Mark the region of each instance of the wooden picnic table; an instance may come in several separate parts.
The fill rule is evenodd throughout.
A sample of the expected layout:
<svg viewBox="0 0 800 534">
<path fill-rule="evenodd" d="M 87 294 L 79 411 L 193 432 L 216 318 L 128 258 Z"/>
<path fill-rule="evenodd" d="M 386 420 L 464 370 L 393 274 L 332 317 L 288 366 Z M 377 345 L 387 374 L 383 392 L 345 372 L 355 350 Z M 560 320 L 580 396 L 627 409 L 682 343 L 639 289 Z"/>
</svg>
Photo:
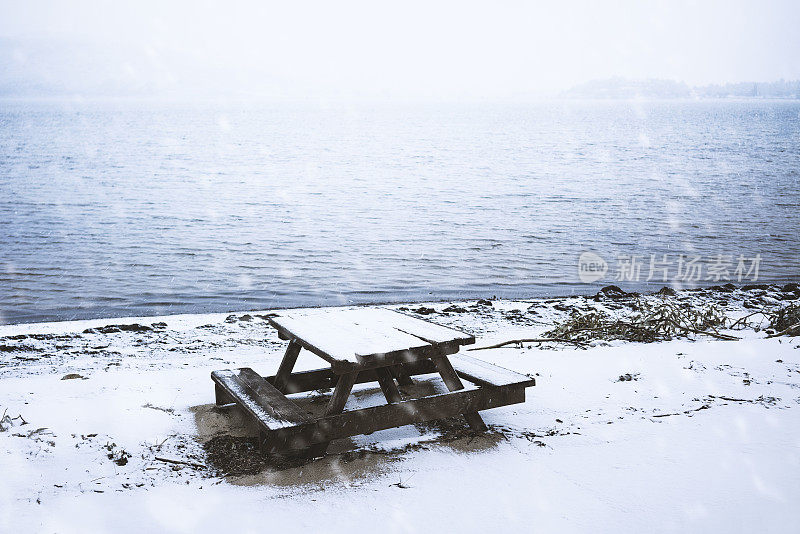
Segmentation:
<svg viewBox="0 0 800 534">
<path fill-rule="evenodd" d="M 250 368 L 212 371 L 218 405 L 238 405 L 259 424 L 259 443 L 266 454 L 322 456 L 331 440 L 421 422 L 463 414 L 472 429 L 482 432 L 486 427 L 478 411 L 525 401 L 525 387 L 536 385 L 533 378 L 457 353 L 462 345 L 473 344 L 476 338 L 468 334 L 384 308 L 355 308 L 351 309 L 311 309 L 280 311 L 267 316 L 268 321 L 289 344 L 275 376 L 262 377 Z M 405 400 L 397 386 L 412 385 L 413 376 L 438 372 L 449 392 Z M 355 383 L 378 382 L 388 404 L 345 411 L 345 406 Z M 313 419 L 285 395 L 329 388 L 334 388 L 322 417 Z M 302 348 L 308 350 L 327 362 L 330 367 L 294 373 L 293 369 Z M 461 379 L 468 381 L 470 387 L 465 387 Z"/>
</svg>

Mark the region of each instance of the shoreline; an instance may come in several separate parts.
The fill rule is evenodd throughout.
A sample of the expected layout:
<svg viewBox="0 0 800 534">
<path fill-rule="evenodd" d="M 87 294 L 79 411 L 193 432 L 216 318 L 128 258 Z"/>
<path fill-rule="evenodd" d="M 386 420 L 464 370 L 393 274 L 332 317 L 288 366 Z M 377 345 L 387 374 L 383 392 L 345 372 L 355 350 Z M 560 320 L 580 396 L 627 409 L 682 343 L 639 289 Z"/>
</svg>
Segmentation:
<svg viewBox="0 0 800 534">
<path fill-rule="evenodd" d="M 173 317 L 202 316 L 212 316 L 245 313 L 257 314 L 280 309 L 290 309 L 387 306 L 431 305 L 482 300 L 494 300 L 528 302 L 541 301 L 552 299 L 594 298 L 603 287 L 619 287 L 615 285 L 603 286 L 599 285 L 587 285 L 587 293 L 523 296 L 511 298 L 492 296 L 473 295 L 464 298 L 416 299 L 405 300 L 399 299 L 341 304 L 302 305 L 296 306 L 281 306 L 262 308 L 227 309 L 220 311 L 198 312 L 182 312 L 163 314 L 123 315 L 106 315 L 99 317 L 41 321 L 37 320 L 12 323 L 5 323 L 0 320 L 0 333 L 11 327 L 30 325 L 40 326 L 67 323 L 93 324 L 98 321 L 102 321 L 163 320 Z M 798 284 L 800 279 L 787 279 L 787 281 L 775 282 L 756 282 L 749 284 L 713 284 L 701 287 L 681 288 L 663 285 L 657 290 L 644 292 L 626 291 L 632 295 L 648 296 L 657 294 L 666 288 L 678 292 L 696 292 L 719 291 L 727 294 L 731 289 L 738 290 L 749 287 L 760 287 L 779 292 L 785 287 Z"/>
</svg>

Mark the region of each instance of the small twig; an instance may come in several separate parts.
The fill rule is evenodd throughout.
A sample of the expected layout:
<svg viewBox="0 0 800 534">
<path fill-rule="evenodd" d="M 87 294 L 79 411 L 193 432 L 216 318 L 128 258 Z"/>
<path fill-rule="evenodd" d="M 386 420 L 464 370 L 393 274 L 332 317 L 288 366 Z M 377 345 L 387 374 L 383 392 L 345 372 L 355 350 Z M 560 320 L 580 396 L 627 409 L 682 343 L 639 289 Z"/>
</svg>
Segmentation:
<svg viewBox="0 0 800 534">
<path fill-rule="evenodd" d="M 691 328 L 687 328 L 688 331 L 698 334 L 702 334 L 707 335 L 721 340 L 734 341 L 742 339 L 735 336 L 724 334 L 717 333 L 712 331 L 705 331 L 697 329 Z"/>
<path fill-rule="evenodd" d="M 733 323 L 730 327 L 730 329 L 734 329 L 740 323 L 742 323 L 742 328 L 746 327 L 746 320 L 755 315 L 760 314 L 764 315 L 766 318 L 767 314 L 764 310 L 760 310 L 748 314 L 740 318 Z"/>
<path fill-rule="evenodd" d="M 160 457 L 153 458 L 158 461 L 167 463 L 187 465 L 193 467 L 202 469 L 206 469 L 208 467 L 201 464 L 185 461 L 166 458 Z"/>
<path fill-rule="evenodd" d="M 652 416 L 656 418 L 687 414 L 707 409 L 710 407 L 707 405 L 703 405 L 698 408 L 676 413 L 656 414 Z"/>
<path fill-rule="evenodd" d="M 733 341 L 741 339 L 731 335 L 723 334 L 710 330 L 702 330 L 691 327 L 686 324 L 681 324 L 686 321 L 683 321 L 680 323 L 672 319 L 668 322 L 678 328 L 682 328 L 687 331 L 697 334 L 701 334 L 708 335 L 715 338 L 722 340 Z"/>
<path fill-rule="evenodd" d="M 167 436 L 161 443 L 156 446 L 156 450 L 160 450 L 162 446 L 166 443 L 166 441 L 172 437 L 174 437 L 171 435 L 169 436 Z"/>
<path fill-rule="evenodd" d="M 797 323 L 781 331 L 767 336 L 767 338 L 771 338 L 778 337 L 791 332 L 792 331 L 796 329 L 800 329 L 800 323 Z"/>
<path fill-rule="evenodd" d="M 753 403 L 757 402 L 755 400 L 747 399 L 734 398 L 725 396 L 720 396 L 708 395 L 709 397 L 731 402 L 740 402 Z"/>
<path fill-rule="evenodd" d="M 41 427 L 30 431 L 27 436 L 29 438 L 34 437 L 32 436 L 36 435 L 44 434 L 55 435 L 50 431 L 45 434 L 45 432 L 43 431 L 50 430 L 46 427 Z"/>
<path fill-rule="evenodd" d="M 467 349 L 469 351 L 493 349 L 502 347 L 513 344 L 534 343 L 549 342 L 573 344 L 581 348 L 585 349 L 587 345 L 586 343 L 580 341 L 563 338 L 526 338 L 524 339 L 519 339 L 511 340 L 484 347 L 478 347 Z"/>
<path fill-rule="evenodd" d="M 403 483 L 402 477 L 399 477 L 400 481 L 396 483 L 390 485 L 390 486 L 394 486 L 403 489 L 408 489 L 412 486 L 408 486 L 404 481 Z M 417 473 L 413 473 L 406 481 L 407 482 Z"/>
</svg>

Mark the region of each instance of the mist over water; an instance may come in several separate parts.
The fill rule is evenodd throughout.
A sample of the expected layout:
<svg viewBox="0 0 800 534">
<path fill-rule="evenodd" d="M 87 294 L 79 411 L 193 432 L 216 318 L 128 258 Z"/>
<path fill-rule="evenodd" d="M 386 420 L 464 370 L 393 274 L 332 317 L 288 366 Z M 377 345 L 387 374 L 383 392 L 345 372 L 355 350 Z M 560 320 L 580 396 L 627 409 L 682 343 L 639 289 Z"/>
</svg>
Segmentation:
<svg viewBox="0 0 800 534">
<path fill-rule="evenodd" d="M 635 290 L 658 289 L 662 281 L 615 282 L 614 260 L 621 255 L 679 254 L 763 256 L 759 275 L 763 281 L 796 281 L 800 272 L 800 101 L 746 101 L 680 102 L 549 102 L 533 104 L 282 105 L 197 105 L 142 102 L 92 103 L 0 102 L 0 323 L 82 318 L 492 296 L 520 297 L 591 292 L 611 282 Z M 590 285 L 579 282 L 576 262 L 583 251 L 595 251 L 613 266 L 604 279 Z"/>
</svg>

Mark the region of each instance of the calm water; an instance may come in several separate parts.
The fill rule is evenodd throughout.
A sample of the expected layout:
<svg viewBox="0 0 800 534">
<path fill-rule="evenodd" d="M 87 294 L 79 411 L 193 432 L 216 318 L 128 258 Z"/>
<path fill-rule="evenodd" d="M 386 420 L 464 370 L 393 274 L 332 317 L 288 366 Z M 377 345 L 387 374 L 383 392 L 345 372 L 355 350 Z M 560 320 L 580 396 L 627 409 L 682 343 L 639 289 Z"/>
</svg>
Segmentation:
<svg viewBox="0 0 800 534">
<path fill-rule="evenodd" d="M 120 104 L 0 103 L 0 323 L 109 316 L 235 310 L 283 306 L 398 301 L 498 295 L 512 297 L 591 292 L 613 280 L 619 254 L 761 255 L 760 278 L 780 282 L 798 279 L 800 272 L 800 102 L 560 102 L 525 105 L 375 106 L 201 106 L 130 103 Z M 589 249 L 608 259 L 611 269 L 605 279 L 588 286 L 577 279 L 577 257 Z M 645 268 L 640 281 L 619 285 L 647 289 Z"/>
</svg>

